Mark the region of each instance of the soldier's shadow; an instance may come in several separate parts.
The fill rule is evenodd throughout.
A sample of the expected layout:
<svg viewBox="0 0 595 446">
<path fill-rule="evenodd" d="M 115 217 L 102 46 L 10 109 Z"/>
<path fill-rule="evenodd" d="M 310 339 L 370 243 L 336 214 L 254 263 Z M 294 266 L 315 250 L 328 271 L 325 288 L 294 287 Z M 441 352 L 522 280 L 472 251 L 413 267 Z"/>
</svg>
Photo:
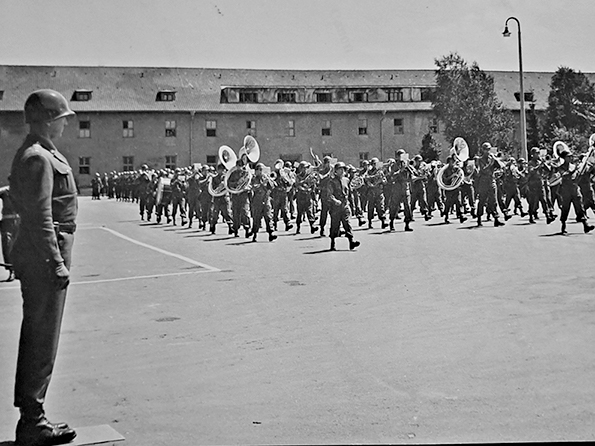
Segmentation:
<svg viewBox="0 0 595 446">
<path fill-rule="evenodd" d="M 251 244 L 256 244 L 257 242 L 250 239 L 250 240 L 245 241 L 236 243 L 229 243 L 226 245 L 233 246 L 239 246 Z M 214 241 L 212 240 L 204 240 L 207 241 Z M 218 239 L 221 240 L 226 240 L 224 239 Z M 236 237 L 231 237 L 234 238 Z"/>
<path fill-rule="evenodd" d="M 346 249 L 338 249 L 334 251 L 333 251 L 329 248 L 327 249 L 315 251 L 304 252 L 303 254 L 305 255 L 318 254 L 336 252 L 353 252 L 355 251 L 350 251 Z"/>
</svg>

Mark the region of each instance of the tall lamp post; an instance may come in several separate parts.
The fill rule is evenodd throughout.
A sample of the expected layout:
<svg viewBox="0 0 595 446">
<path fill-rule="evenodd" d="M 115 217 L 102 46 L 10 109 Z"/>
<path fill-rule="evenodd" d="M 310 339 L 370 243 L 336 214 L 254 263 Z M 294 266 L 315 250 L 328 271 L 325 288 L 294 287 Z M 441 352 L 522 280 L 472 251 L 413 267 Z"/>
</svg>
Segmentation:
<svg viewBox="0 0 595 446">
<path fill-rule="evenodd" d="M 511 34 L 508 28 L 508 22 L 512 20 L 516 21 L 518 28 L 518 43 L 519 65 L 520 95 L 520 122 L 521 144 L 521 157 L 527 159 L 527 148 L 526 125 L 525 103 L 523 81 L 522 47 L 521 42 L 521 28 L 519 20 L 515 17 L 509 17 L 505 23 L 505 28 L 503 34 L 504 37 L 510 37 Z"/>
</svg>

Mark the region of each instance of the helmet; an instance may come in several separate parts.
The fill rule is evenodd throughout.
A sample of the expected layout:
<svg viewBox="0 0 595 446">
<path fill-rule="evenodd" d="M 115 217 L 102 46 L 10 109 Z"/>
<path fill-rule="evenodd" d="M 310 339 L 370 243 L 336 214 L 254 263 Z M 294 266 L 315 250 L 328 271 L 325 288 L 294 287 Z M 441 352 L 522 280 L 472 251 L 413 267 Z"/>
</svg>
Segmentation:
<svg viewBox="0 0 595 446">
<path fill-rule="evenodd" d="M 483 151 L 488 150 L 490 150 L 492 147 L 490 143 L 488 142 L 484 142 L 481 147 Z"/>
<path fill-rule="evenodd" d="M 335 164 L 334 168 L 335 170 L 338 169 L 343 168 L 341 169 L 346 169 L 346 164 L 344 162 L 340 161 L 339 161 Z"/>
<path fill-rule="evenodd" d="M 59 92 L 48 89 L 43 89 L 32 92 L 27 99 L 24 107 L 26 123 L 39 122 L 46 122 L 53 121 L 66 116 L 71 116 L 75 114 L 70 108 L 66 99 Z"/>
</svg>

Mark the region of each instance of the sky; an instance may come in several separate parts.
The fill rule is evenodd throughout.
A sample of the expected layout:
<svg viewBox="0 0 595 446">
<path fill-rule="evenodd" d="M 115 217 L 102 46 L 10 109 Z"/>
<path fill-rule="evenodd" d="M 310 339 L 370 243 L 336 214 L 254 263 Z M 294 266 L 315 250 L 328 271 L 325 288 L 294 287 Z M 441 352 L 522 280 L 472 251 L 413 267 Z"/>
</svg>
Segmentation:
<svg viewBox="0 0 595 446">
<path fill-rule="evenodd" d="M 590 28 L 595 16 L 595 0 L 242 0 L 0 0 L 0 65 L 55 65 L 234 68 L 277 69 L 435 69 L 434 60 L 455 51 L 468 62 L 476 62 L 484 70 L 517 71 L 519 67 L 518 44 L 518 28 L 515 21 L 508 22 L 512 36 L 505 38 L 501 35 L 507 18 L 513 16 L 520 20 L 523 67 L 525 71 L 554 71 L 562 65 L 583 72 L 595 72 L 595 32 Z"/>
</svg>

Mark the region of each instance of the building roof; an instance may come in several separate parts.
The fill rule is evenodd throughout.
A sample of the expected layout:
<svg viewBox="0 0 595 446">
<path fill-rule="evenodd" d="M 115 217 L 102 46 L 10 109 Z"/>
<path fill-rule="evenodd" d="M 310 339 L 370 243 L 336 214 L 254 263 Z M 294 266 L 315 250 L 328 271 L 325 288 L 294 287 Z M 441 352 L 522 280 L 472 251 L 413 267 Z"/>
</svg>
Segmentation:
<svg viewBox="0 0 595 446">
<path fill-rule="evenodd" d="M 212 113 L 231 112 L 272 113 L 295 112 L 386 111 L 431 110 L 431 102 L 306 103 L 220 103 L 221 91 L 224 87 L 283 88 L 365 88 L 431 87 L 435 85 L 435 70 L 268 70 L 195 68 L 92 67 L 70 66 L 22 66 L 0 65 L 0 91 L 5 91 L 0 100 L 0 111 L 20 111 L 28 95 L 36 89 L 51 88 L 60 91 L 69 101 L 75 91 L 92 91 L 91 101 L 71 101 L 71 108 L 77 112 L 187 112 Z M 518 110 L 519 104 L 513 95 L 518 91 L 519 78 L 516 72 L 486 71 L 493 77 L 496 91 L 505 108 Z M 536 109 L 546 109 L 552 73 L 542 72 L 526 72 L 524 78 L 525 91 L 534 93 Z M 155 101 L 158 91 L 176 91 L 176 101 Z M 595 74 L 586 74 L 593 82 Z"/>
</svg>

